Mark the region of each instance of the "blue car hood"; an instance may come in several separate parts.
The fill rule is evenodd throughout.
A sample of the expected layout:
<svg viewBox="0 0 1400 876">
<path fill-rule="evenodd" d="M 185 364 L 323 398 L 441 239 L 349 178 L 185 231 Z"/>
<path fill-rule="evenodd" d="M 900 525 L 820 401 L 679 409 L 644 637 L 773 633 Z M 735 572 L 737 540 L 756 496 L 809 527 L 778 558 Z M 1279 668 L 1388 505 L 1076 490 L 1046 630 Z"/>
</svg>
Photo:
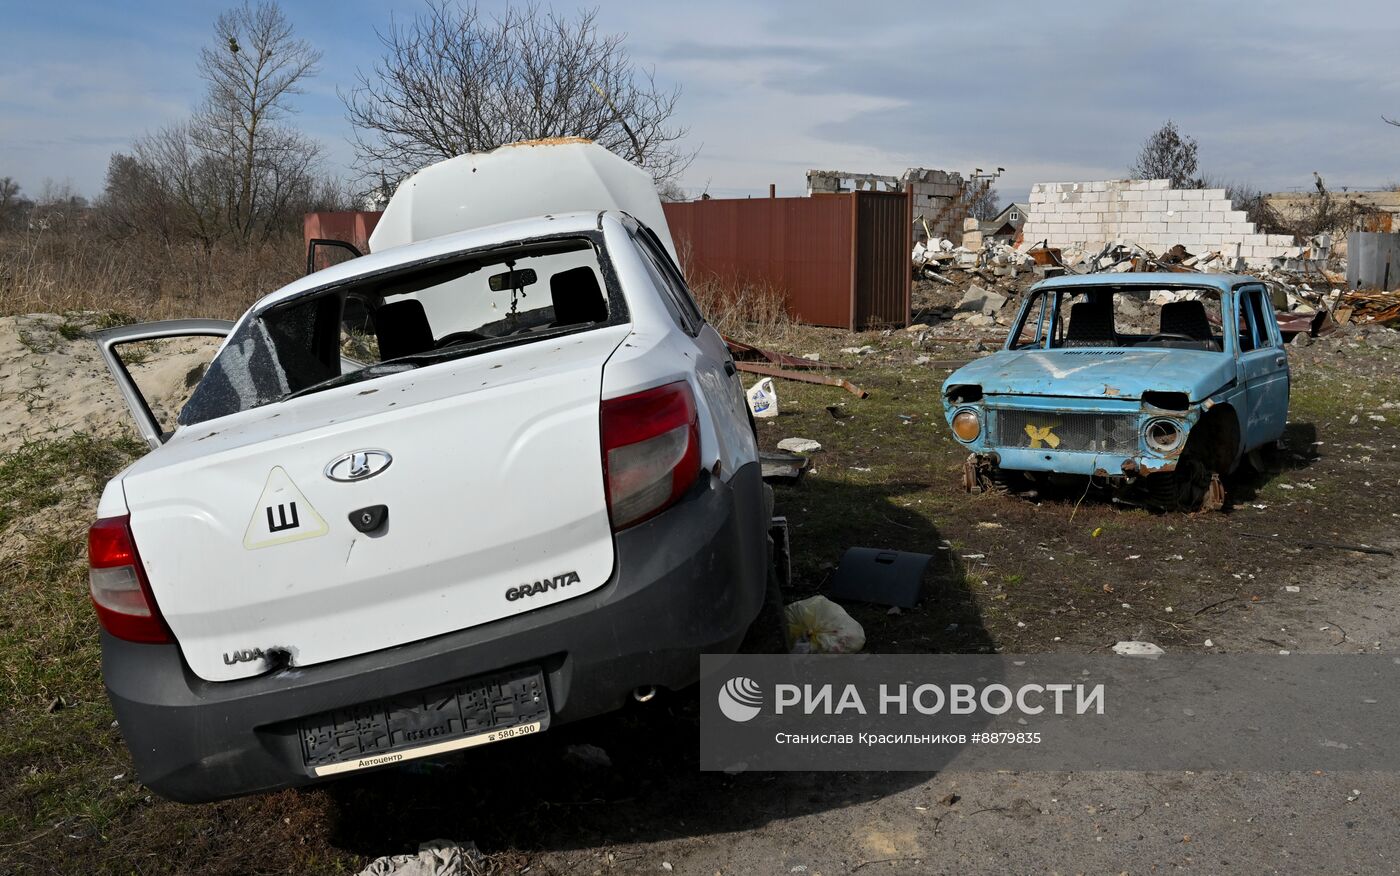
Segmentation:
<svg viewBox="0 0 1400 876">
<path fill-rule="evenodd" d="M 1186 392 L 1192 402 L 1203 401 L 1234 378 L 1233 358 L 1223 353 L 1181 349 L 1076 349 L 1001 351 L 969 363 L 956 371 L 946 381 L 943 388 L 960 384 L 979 384 L 987 395 L 1029 395 L 1139 399 L 1145 391 Z"/>
</svg>

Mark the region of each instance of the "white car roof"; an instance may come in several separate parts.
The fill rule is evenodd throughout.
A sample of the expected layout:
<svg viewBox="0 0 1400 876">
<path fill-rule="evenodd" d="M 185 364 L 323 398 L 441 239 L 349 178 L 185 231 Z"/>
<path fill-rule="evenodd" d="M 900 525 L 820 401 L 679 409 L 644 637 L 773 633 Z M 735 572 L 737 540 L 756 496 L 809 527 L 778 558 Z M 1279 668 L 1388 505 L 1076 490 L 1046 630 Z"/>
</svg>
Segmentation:
<svg viewBox="0 0 1400 876">
<path fill-rule="evenodd" d="M 578 138 L 557 138 L 504 145 L 490 152 L 460 155 L 426 167 L 400 183 L 369 240 L 370 250 L 376 252 L 451 233 L 530 217 L 579 211 L 617 211 L 629 214 L 653 230 L 675 258 L 676 254 L 653 179 L 645 171 L 596 143 Z"/>
</svg>

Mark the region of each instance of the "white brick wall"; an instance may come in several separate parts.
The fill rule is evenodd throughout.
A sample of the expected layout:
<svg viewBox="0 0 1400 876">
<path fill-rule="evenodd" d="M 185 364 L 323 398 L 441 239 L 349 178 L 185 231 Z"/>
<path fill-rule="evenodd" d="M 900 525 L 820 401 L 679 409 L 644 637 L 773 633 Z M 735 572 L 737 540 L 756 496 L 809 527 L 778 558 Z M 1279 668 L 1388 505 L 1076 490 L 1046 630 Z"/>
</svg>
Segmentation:
<svg viewBox="0 0 1400 876">
<path fill-rule="evenodd" d="M 1120 238 L 1161 254 L 1178 243 L 1197 255 L 1217 250 L 1232 259 L 1237 253 L 1253 267 L 1262 267 L 1272 258 L 1298 253 L 1290 236 L 1259 234 L 1244 212 L 1236 209 L 1222 189 L 1172 190 L 1168 180 L 1111 180 L 1086 182 L 1036 183 L 1030 193 L 1030 213 L 1023 231 L 1025 241 L 1037 243 L 1044 239 L 1053 247 L 1080 247 L 1097 250 L 1107 243 Z"/>
</svg>

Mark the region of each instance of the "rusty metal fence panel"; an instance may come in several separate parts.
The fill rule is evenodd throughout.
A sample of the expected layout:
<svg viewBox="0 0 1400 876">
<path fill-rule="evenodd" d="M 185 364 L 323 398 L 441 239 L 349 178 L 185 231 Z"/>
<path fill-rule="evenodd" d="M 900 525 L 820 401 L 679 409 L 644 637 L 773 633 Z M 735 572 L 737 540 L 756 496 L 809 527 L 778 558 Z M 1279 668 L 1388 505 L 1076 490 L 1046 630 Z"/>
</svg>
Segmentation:
<svg viewBox="0 0 1400 876">
<path fill-rule="evenodd" d="M 368 239 L 382 215 L 382 212 L 359 211 L 325 211 L 304 214 L 304 238 L 307 243 L 313 239 L 331 239 L 344 241 L 352 244 L 362 253 L 368 252 Z"/>
<path fill-rule="evenodd" d="M 783 295 L 787 311 L 794 320 L 808 324 L 846 328 L 907 324 L 910 232 L 908 199 L 901 193 L 859 193 L 792 198 L 717 199 L 665 204 L 666 218 L 678 251 L 693 281 L 712 279 L 724 283 L 749 283 L 772 288 Z"/>
<path fill-rule="evenodd" d="M 713 279 L 722 283 L 747 283 L 770 288 L 782 295 L 789 315 L 800 323 L 855 329 L 907 325 L 910 311 L 910 262 L 912 202 L 906 193 L 861 192 L 788 198 L 715 199 L 663 205 L 678 254 L 692 280 Z M 304 238 L 327 238 L 350 242 L 363 252 L 368 251 L 368 239 L 382 213 L 373 212 L 323 212 L 305 214 Z"/>
<path fill-rule="evenodd" d="M 666 216 L 677 250 L 692 280 L 771 287 L 783 295 L 789 314 L 798 321 L 819 325 L 848 326 L 852 319 L 850 290 L 853 273 L 853 225 L 848 198 L 841 195 L 818 198 L 715 199 L 665 205 Z"/>
<path fill-rule="evenodd" d="M 905 193 L 864 191 L 855 193 L 857 238 L 855 282 L 855 325 L 863 329 L 907 325 L 910 313 L 912 272 L 910 263 L 912 216 L 912 201 Z"/>
</svg>

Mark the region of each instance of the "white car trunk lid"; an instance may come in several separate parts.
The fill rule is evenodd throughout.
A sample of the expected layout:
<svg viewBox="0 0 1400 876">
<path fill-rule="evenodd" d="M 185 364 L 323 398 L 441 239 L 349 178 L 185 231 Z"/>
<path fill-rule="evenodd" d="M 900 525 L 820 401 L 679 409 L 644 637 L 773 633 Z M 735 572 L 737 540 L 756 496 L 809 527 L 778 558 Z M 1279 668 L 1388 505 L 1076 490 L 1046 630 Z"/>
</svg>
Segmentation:
<svg viewBox="0 0 1400 876">
<path fill-rule="evenodd" d="M 598 410 L 604 362 L 627 334 L 627 326 L 615 326 L 458 360 L 339 388 L 183 429 L 164 449 L 124 478 L 133 531 L 157 602 L 194 673 L 211 682 L 248 677 L 282 666 L 312 665 L 453 632 L 572 598 L 603 585 L 613 572 L 613 544 L 602 478 Z M 351 511 L 385 505 L 388 519 L 376 532 L 360 533 L 350 522 Z M 350 483 L 331 479 L 326 469 L 343 455 L 370 450 L 380 452 L 344 461 L 329 473 L 342 477 L 354 465 L 375 472 Z"/>
</svg>

